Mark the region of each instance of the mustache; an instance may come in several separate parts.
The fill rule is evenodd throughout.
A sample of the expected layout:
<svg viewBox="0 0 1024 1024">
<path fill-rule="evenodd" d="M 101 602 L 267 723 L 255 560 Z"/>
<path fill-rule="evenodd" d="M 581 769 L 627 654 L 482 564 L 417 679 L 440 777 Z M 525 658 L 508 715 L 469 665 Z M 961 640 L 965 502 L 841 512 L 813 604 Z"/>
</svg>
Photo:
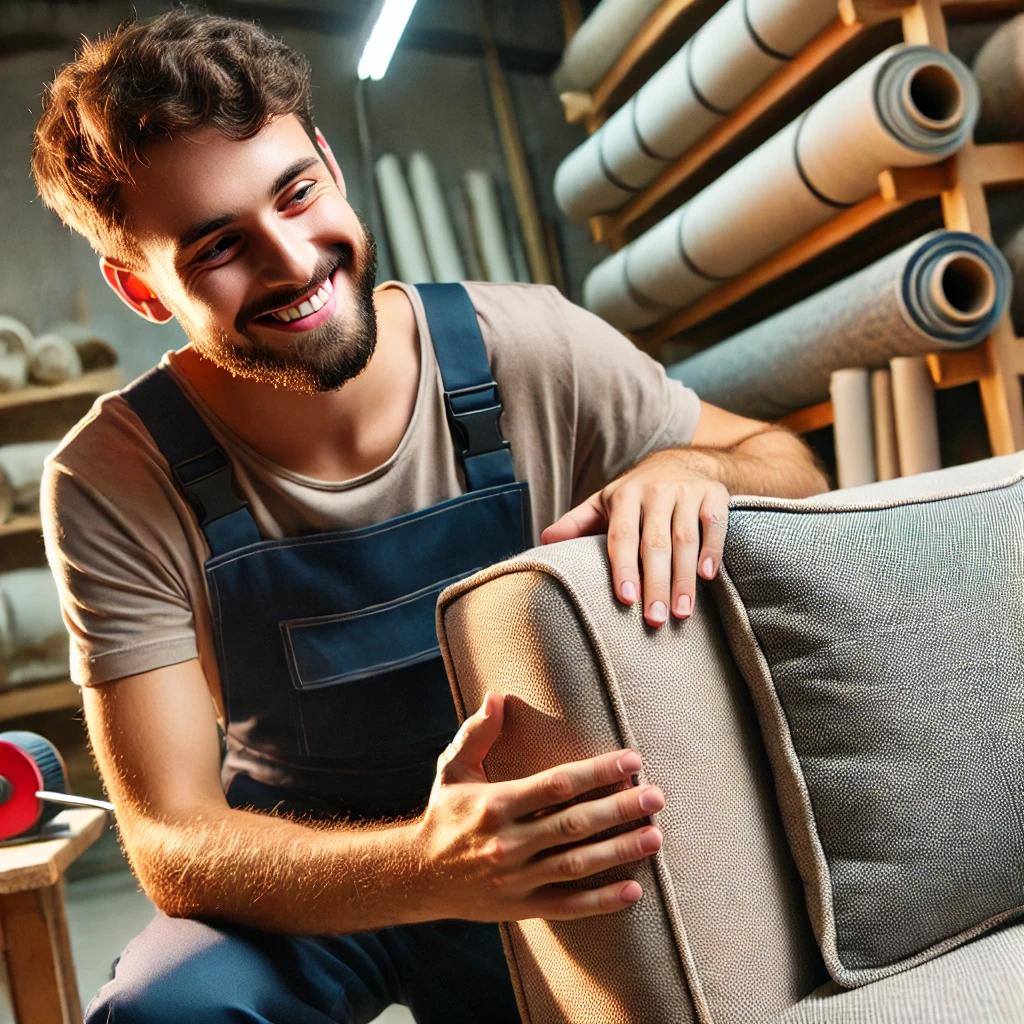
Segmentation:
<svg viewBox="0 0 1024 1024">
<path fill-rule="evenodd" d="M 241 310 L 236 320 L 236 329 L 241 332 L 246 324 L 258 317 L 279 309 L 294 305 L 339 269 L 351 270 L 354 260 L 354 254 L 351 246 L 344 245 L 318 263 L 310 280 L 303 287 L 270 293 L 261 297 Z"/>
</svg>

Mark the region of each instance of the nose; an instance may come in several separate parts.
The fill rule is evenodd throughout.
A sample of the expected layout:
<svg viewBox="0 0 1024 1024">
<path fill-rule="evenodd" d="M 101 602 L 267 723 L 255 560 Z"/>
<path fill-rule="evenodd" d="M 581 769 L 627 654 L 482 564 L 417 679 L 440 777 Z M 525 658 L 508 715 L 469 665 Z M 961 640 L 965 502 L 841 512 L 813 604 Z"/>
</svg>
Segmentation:
<svg viewBox="0 0 1024 1024">
<path fill-rule="evenodd" d="M 277 220 L 263 225 L 253 247 L 256 263 L 255 272 L 260 283 L 266 289 L 304 286 L 310 281 L 316 269 L 319 257 L 316 245 L 294 222 Z"/>
</svg>

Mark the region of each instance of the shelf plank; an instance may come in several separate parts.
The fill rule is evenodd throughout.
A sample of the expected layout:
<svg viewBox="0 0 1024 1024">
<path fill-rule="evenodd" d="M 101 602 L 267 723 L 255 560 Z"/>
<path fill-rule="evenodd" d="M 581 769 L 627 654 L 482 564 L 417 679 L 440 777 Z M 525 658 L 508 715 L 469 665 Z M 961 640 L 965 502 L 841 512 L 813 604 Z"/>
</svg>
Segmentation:
<svg viewBox="0 0 1024 1024">
<path fill-rule="evenodd" d="M 779 424 L 799 434 L 808 433 L 822 428 L 832 424 L 834 415 L 831 401 L 827 401 L 795 411 L 780 419 Z"/>
<path fill-rule="evenodd" d="M 0 722 L 29 715 L 51 711 L 77 709 L 81 704 L 81 689 L 66 678 L 61 680 L 22 685 L 0 692 Z"/>
<path fill-rule="evenodd" d="M 35 385 L 0 394 L 0 411 L 37 403 L 54 401 L 76 396 L 98 395 L 115 390 L 121 386 L 120 368 L 112 367 L 105 369 L 92 371 L 65 383 L 57 385 Z"/>
<path fill-rule="evenodd" d="M 22 514 L 14 517 L 6 522 L 0 524 L 0 538 L 29 533 L 41 533 L 41 520 L 39 514 Z"/>
</svg>

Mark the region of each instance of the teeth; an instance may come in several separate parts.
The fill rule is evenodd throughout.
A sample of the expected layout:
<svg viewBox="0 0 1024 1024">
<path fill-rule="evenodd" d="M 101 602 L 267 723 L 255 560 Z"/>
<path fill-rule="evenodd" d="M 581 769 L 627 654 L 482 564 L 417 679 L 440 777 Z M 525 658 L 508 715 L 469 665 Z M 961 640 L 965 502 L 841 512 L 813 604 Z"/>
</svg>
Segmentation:
<svg viewBox="0 0 1024 1024">
<path fill-rule="evenodd" d="M 307 300 L 298 305 L 298 310 L 301 317 L 309 316 L 314 310 L 309 300 Z"/>
<path fill-rule="evenodd" d="M 318 291 L 309 301 L 314 311 L 318 311 L 324 306 L 324 300 L 320 297 L 320 293 Z"/>
<path fill-rule="evenodd" d="M 326 304 L 333 292 L 333 286 L 329 277 L 314 294 L 300 304 L 284 310 L 273 311 L 271 315 L 276 319 L 286 323 L 309 315 L 313 312 L 318 311 Z"/>
</svg>

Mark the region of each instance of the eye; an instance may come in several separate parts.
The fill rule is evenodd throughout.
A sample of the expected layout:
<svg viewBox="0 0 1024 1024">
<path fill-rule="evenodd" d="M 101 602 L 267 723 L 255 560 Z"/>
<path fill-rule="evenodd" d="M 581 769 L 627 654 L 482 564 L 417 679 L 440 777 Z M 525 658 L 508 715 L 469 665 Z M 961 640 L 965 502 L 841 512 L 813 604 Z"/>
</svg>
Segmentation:
<svg viewBox="0 0 1024 1024">
<path fill-rule="evenodd" d="M 233 235 L 228 235 L 220 238 L 210 247 L 197 255 L 194 262 L 202 264 L 213 262 L 221 256 L 228 252 L 237 240 L 239 236 Z"/>
<path fill-rule="evenodd" d="M 301 205 L 309 196 L 316 183 L 311 181 L 301 186 L 292 196 L 286 205 L 290 205 L 297 204 Z"/>
</svg>

